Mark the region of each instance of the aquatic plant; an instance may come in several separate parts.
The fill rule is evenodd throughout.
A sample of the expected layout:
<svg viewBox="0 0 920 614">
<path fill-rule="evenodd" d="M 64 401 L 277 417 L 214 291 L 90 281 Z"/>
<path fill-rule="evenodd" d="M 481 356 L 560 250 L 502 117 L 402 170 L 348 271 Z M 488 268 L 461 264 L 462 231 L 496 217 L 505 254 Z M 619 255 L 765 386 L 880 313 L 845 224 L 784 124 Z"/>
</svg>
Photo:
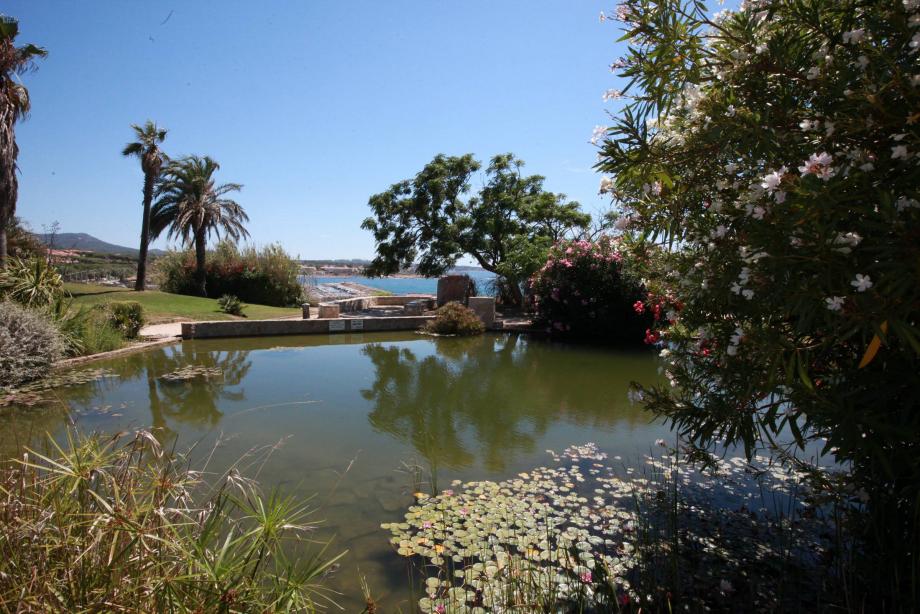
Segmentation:
<svg viewBox="0 0 920 614">
<path fill-rule="evenodd" d="M 150 432 L 140 431 L 123 437 L 70 439 L 64 448 L 52 441 L 49 455 L 29 451 L 20 460 L 0 466 L 0 610 L 41 612 L 108 611 L 173 612 L 311 612 L 330 597 L 321 580 L 340 556 L 327 555 L 327 545 L 312 544 L 308 537 L 318 526 L 307 503 L 275 493 L 263 494 L 256 484 L 232 469 L 208 483 L 203 471 L 190 471 L 187 458 L 169 456 Z"/>
<path fill-rule="evenodd" d="M 615 469 L 596 445 L 588 444 L 550 453 L 558 467 L 540 467 L 501 482 L 453 482 L 452 488 L 432 495 L 419 492 L 402 522 L 384 523 L 395 549 L 423 574 L 419 607 L 423 612 L 477 612 L 498 611 L 607 612 L 631 607 L 657 609 L 683 605 L 695 609 L 727 606 L 757 610 L 820 603 L 831 587 L 826 567 L 829 524 L 804 498 L 809 491 L 805 474 L 758 459 L 756 465 L 739 458 L 716 462 L 705 470 L 678 463 L 676 454 L 666 451 L 646 458 L 638 474 L 634 468 Z"/>
</svg>

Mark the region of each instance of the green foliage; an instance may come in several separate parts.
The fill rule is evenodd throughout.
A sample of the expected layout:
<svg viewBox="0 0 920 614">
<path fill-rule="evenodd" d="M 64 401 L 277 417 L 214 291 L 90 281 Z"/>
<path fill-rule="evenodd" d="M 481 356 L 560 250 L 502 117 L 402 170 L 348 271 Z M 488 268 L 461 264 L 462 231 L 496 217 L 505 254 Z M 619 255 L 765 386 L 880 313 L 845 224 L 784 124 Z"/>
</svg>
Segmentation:
<svg viewBox="0 0 920 614">
<path fill-rule="evenodd" d="M 637 313 L 636 304 L 642 305 L 646 298 L 646 293 L 640 282 L 626 270 L 617 242 L 608 237 L 603 237 L 596 241 L 575 241 L 559 243 L 552 248 L 544 265 L 532 280 L 532 291 L 535 304 L 536 322 L 553 335 L 615 343 L 641 343 L 652 320 L 644 309 Z"/>
<path fill-rule="evenodd" d="M 135 301 L 128 301 L 124 302 L 114 302 L 108 303 L 107 307 L 110 325 L 117 330 L 127 339 L 135 339 L 145 322 L 143 306 L 139 303 Z"/>
<path fill-rule="evenodd" d="M 63 280 L 57 269 L 50 265 L 46 259 L 39 257 L 34 257 L 27 259 L 9 258 L 6 267 L 0 270 L 0 296 L 29 307 L 42 308 L 48 307 L 64 295 Z"/>
<path fill-rule="evenodd" d="M 18 304 L 7 301 L 0 301 L 0 387 L 8 387 L 44 377 L 49 371 L 52 364 L 64 355 L 65 344 L 53 322 L 44 314 L 37 310 L 28 309 Z"/>
<path fill-rule="evenodd" d="M 206 282 L 211 294 L 219 296 L 230 294 L 238 297 L 244 302 L 274 306 L 298 306 L 302 301 L 303 287 L 298 279 L 299 265 L 278 244 L 269 245 L 257 250 L 253 247 L 241 248 L 230 242 L 222 242 L 207 255 Z M 161 289 L 170 293 L 193 295 L 197 294 L 196 265 L 195 254 L 190 251 L 180 252 L 171 252 L 157 260 L 155 264 Z"/>
<path fill-rule="evenodd" d="M 789 441 L 802 450 L 812 441 L 852 470 L 852 486 L 868 505 L 873 520 L 859 527 L 866 539 L 863 581 L 873 600 L 889 600 L 878 609 L 909 609 L 920 600 L 916 553 L 920 550 L 920 327 L 920 193 L 920 149 L 918 43 L 920 4 L 915 0 L 756 0 L 711 19 L 701 2 L 635 0 L 623 6 L 631 55 L 622 61 L 632 97 L 602 146 L 603 189 L 615 196 L 639 261 L 651 244 L 666 245 L 642 272 L 660 302 L 685 305 L 678 318 L 659 320 L 670 385 L 643 390 L 649 408 L 666 417 L 700 449 L 740 443 L 750 455 L 757 446 Z"/>
<path fill-rule="evenodd" d="M 218 304 L 221 310 L 225 313 L 233 315 L 242 316 L 244 307 L 239 298 L 233 295 L 226 294 L 218 299 Z"/>
<path fill-rule="evenodd" d="M 434 334 L 467 336 L 481 334 L 486 330 L 483 323 L 474 311 L 458 302 L 449 302 L 438 309 L 435 318 L 427 322 L 423 327 L 423 331 Z"/>
<path fill-rule="evenodd" d="M 188 156 L 170 162 L 163 172 L 163 176 L 156 188 L 157 201 L 151 211 L 149 228 L 151 237 L 156 237 L 166 231 L 169 238 L 181 238 L 185 243 L 193 246 L 196 254 L 196 294 L 207 297 L 206 274 L 206 242 L 212 234 L 235 242 L 250 235 L 243 225 L 249 219 L 243 208 L 235 201 L 226 197 L 229 193 L 241 190 L 243 185 L 232 183 L 215 185 L 214 174 L 221 166 L 210 157 Z"/>
<path fill-rule="evenodd" d="M 140 431 L 128 437 L 71 439 L 66 449 L 52 442 L 48 455 L 30 451 L 23 461 L 2 464 L 0 474 L 0 609 L 51 612 L 92 611 L 104 602 L 106 611 L 159 612 L 315 612 L 317 598 L 330 599 L 321 585 L 322 576 L 339 557 L 326 557 L 325 548 L 310 548 L 309 535 L 318 525 L 306 503 L 272 493 L 263 495 L 256 484 L 233 471 L 208 484 L 201 479 L 207 472 L 189 470 L 187 458 L 169 456 L 150 432 Z"/>
<path fill-rule="evenodd" d="M 480 266 L 512 282 L 517 303 L 521 300 L 520 284 L 538 267 L 546 252 L 535 253 L 561 238 L 585 230 L 591 217 L 581 211 L 577 202 L 567 202 L 565 195 L 544 191 L 542 175 L 522 176 L 521 171 L 524 163 L 510 154 L 494 156 L 486 170 L 483 185 L 476 195 L 471 194 L 471 178 L 482 167 L 471 153 L 460 157 L 437 156 L 412 179 L 395 184 L 389 190 L 371 197 L 369 203 L 374 215 L 363 222 L 362 228 L 373 232 L 378 252 L 366 272 L 371 275 L 387 275 L 415 266 L 420 274 L 430 276 L 442 275 L 464 255 L 472 256 Z"/>
</svg>

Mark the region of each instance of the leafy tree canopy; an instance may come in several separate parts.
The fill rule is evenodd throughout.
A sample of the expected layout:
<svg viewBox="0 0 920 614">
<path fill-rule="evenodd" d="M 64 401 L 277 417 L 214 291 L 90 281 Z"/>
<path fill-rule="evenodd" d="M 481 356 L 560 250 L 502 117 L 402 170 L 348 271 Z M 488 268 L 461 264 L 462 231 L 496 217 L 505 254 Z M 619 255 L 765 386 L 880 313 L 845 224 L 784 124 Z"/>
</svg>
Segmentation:
<svg viewBox="0 0 920 614">
<path fill-rule="evenodd" d="M 581 211 L 577 202 L 567 200 L 565 195 L 544 191 L 542 175 L 522 175 L 524 162 L 509 153 L 493 157 L 484 173 L 482 187 L 474 194 L 471 184 L 474 174 L 482 168 L 472 154 L 456 157 L 439 154 L 412 179 L 392 185 L 387 191 L 371 196 L 369 203 L 374 215 L 363 222 L 362 227 L 374 233 L 377 255 L 367 269 L 369 275 L 387 275 L 414 266 L 421 275 L 434 276 L 443 274 L 465 255 L 469 255 L 484 269 L 497 274 L 517 284 L 525 279 L 540 266 L 550 245 L 556 241 L 583 231 L 590 222 L 590 216 Z"/>
</svg>

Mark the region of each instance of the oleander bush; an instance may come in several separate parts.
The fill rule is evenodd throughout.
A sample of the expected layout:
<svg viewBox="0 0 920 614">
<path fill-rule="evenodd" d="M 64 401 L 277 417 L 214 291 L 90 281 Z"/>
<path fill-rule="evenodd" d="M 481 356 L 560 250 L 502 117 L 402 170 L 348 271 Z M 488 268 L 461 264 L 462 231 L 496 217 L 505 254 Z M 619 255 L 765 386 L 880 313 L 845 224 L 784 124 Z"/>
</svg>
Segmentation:
<svg viewBox="0 0 920 614">
<path fill-rule="evenodd" d="M 0 301 L 0 387 L 10 387 L 46 376 L 54 362 L 65 355 L 66 344 L 54 323 L 45 313 L 27 308 L 9 301 Z"/>
<path fill-rule="evenodd" d="M 536 322 L 552 335 L 622 344 L 641 343 L 652 320 L 648 313 L 636 307 L 643 304 L 647 296 L 642 284 L 628 271 L 617 241 L 606 236 L 594 241 L 580 240 L 559 243 L 552 247 L 545 264 L 530 281 Z"/>
<path fill-rule="evenodd" d="M 274 493 L 263 494 L 257 484 L 232 470 L 212 480 L 205 480 L 206 472 L 189 469 L 189 459 L 165 452 L 151 432 L 141 431 L 127 436 L 72 438 L 65 447 L 52 442 L 46 455 L 29 450 L 21 459 L 0 464 L 0 610 L 16 612 L 315 612 L 319 601 L 332 601 L 321 580 L 339 556 L 326 556 L 326 546 L 316 546 L 309 536 L 319 525 L 306 503 Z"/>
<path fill-rule="evenodd" d="M 920 215 L 920 0 L 745 0 L 733 11 L 689 0 L 628 0 L 617 10 L 630 51 L 614 63 L 627 88 L 608 97 L 627 99 L 612 127 L 597 127 L 603 190 L 614 198 L 628 242 L 639 255 L 651 244 L 660 250 L 642 273 L 650 290 L 668 303 L 652 332 L 661 339 L 664 383 L 633 391 L 700 451 L 718 453 L 727 445 L 741 446 L 749 455 L 766 446 L 782 458 L 811 456 L 818 450 L 849 470 L 850 495 L 868 510 L 867 521 L 850 527 L 863 542 L 852 552 L 856 571 L 846 584 L 853 607 L 867 611 L 915 611 L 920 599 Z"/>
<path fill-rule="evenodd" d="M 483 323 L 474 311 L 458 302 L 450 302 L 440 307 L 436 312 L 436 317 L 425 324 L 423 328 L 423 332 L 442 335 L 452 335 L 465 336 L 481 334 L 486 330 Z"/>
<path fill-rule="evenodd" d="M 240 247 L 233 243 L 224 241 L 206 255 L 206 286 L 210 296 L 233 295 L 248 303 L 285 307 L 298 305 L 302 302 L 303 288 L 299 280 L 299 264 L 278 245 L 270 245 L 257 249 L 253 247 Z M 160 289 L 166 292 L 198 296 L 198 287 L 195 281 L 196 260 L 194 250 L 171 252 L 156 260 L 155 267 Z"/>
</svg>

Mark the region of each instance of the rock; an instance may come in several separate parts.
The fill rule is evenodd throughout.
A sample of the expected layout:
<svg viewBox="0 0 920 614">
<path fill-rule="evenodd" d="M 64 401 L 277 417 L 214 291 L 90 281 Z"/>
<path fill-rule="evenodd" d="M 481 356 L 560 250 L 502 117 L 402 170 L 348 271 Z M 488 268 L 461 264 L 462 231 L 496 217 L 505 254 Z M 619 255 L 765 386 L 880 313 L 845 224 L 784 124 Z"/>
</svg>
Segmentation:
<svg viewBox="0 0 920 614">
<path fill-rule="evenodd" d="M 469 297 L 468 302 L 468 307 L 475 312 L 487 328 L 491 328 L 494 324 L 495 320 L 495 297 L 475 296 L 477 297 Z"/>
<path fill-rule="evenodd" d="M 339 318 L 340 314 L 340 306 L 337 304 L 324 304 L 320 303 L 318 310 L 318 318 Z"/>
<path fill-rule="evenodd" d="M 456 301 L 465 304 L 469 296 L 472 283 L 468 275 L 447 275 L 439 278 L 437 288 L 437 304 L 439 307 L 449 302 Z"/>
</svg>

